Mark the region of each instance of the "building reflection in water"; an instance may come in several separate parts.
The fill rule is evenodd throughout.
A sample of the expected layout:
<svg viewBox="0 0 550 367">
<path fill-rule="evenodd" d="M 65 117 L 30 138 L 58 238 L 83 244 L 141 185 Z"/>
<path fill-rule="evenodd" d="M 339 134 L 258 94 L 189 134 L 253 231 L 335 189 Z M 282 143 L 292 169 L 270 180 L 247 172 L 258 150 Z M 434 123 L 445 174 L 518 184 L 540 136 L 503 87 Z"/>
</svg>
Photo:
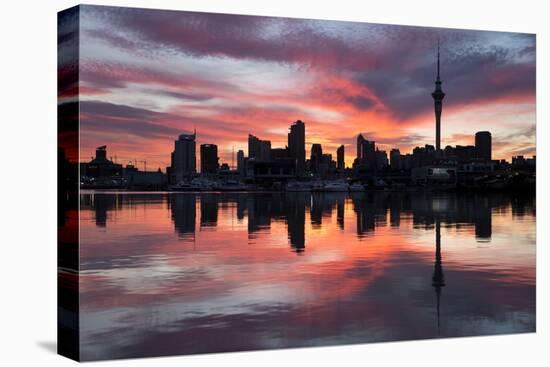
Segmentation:
<svg viewBox="0 0 550 367">
<path fill-rule="evenodd" d="M 282 204 L 280 200 L 273 200 L 263 194 L 258 197 L 250 196 L 246 201 L 248 216 L 248 231 L 250 235 L 263 230 L 269 230 L 272 219 L 273 219 L 279 216 L 281 211 L 280 206 Z"/>
<path fill-rule="evenodd" d="M 339 228 L 343 230 L 344 228 L 345 207 L 345 197 L 341 196 L 337 196 L 337 223 Z"/>
<path fill-rule="evenodd" d="M 303 195 L 295 193 L 288 196 L 286 201 L 286 217 L 288 232 L 288 237 L 292 250 L 298 253 L 302 253 L 305 249 L 305 233 L 306 211 L 306 207 L 308 204 L 309 195 Z"/>
<path fill-rule="evenodd" d="M 440 305 L 442 289 L 445 285 L 442 263 L 441 250 L 441 226 L 440 219 L 436 216 L 435 229 L 435 239 L 436 245 L 434 270 L 432 278 L 432 286 L 434 287 L 436 295 L 436 304 L 437 322 L 438 336 L 440 331 Z"/>
<path fill-rule="evenodd" d="M 375 228 L 374 197 L 375 196 L 361 193 L 352 195 L 352 201 L 355 214 L 356 212 L 357 234 L 359 237 L 363 237 L 366 234 L 373 232 Z"/>
<path fill-rule="evenodd" d="M 490 202 L 490 198 L 488 196 L 477 201 L 476 208 L 474 208 L 475 218 L 474 220 L 475 224 L 475 234 L 477 242 L 490 242 L 491 237 L 492 233 L 492 214 Z"/>
<path fill-rule="evenodd" d="M 304 252 L 306 240 L 305 230 L 308 212 L 312 229 L 318 229 L 325 225 L 322 220 L 336 214 L 336 226 L 343 230 L 346 216 L 346 208 L 351 207 L 355 215 L 357 236 L 361 238 L 374 232 L 376 228 L 388 226 L 387 219 L 389 213 L 389 227 L 398 229 L 405 218 L 411 218 L 414 227 L 430 230 L 440 227 L 461 229 L 472 227 L 477 241 L 490 242 L 492 234 L 492 213 L 510 205 L 514 216 L 518 216 L 535 214 L 534 198 L 501 194 L 491 194 L 479 195 L 474 194 L 398 193 L 276 193 L 252 194 L 241 193 L 221 194 L 198 194 L 194 193 L 157 195 L 153 194 L 134 195 L 116 194 L 81 194 L 81 209 L 90 209 L 93 213 L 93 219 L 97 227 L 107 227 L 117 209 L 148 203 L 155 197 L 157 201 L 167 203 L 175 230 L 182 239 L 195 237 L 197 203 L 200 209 L 200 229 L 217 227 L 220 205 L 231 206 L 236 208 L 232 215 L 236 215 L 238 222 L 247 219 L 249 236 L 260 231 L 269 232 L 273 220 L 286 222 L 289 242 L 295 252 Z"/>
<path fill-rule="evenodd" d="M 313 339 L 326 341 L 328 337 L 350 337 L 349 342 L 365 341 L 370 332 L 378 339 L 380 327 L 386 329 L 389 340 L 413 339 L 421 337 L 455 336 L 501 332 L 505 321 L 520 331 L 534 329 L 534 264 L 516 255 L 522 246 L 515 245 L 531 237 L 534 229 L 535 198 L 502 194 L 414 193 L 381 192 L 377 193 L 228 193 L 115 194 L 82 194 L 80 202 L 83 228 L 93 246 L 84 246 L 84 271 L 89 271 L 87 296 L 90 305 L 110 305 L 118 310 L 122 286 L 130 286 L 129 291 L 142 293 L 126 320 L 149 320 L 151 305 L 142 299 L 159 304 L 159 313 L 168 316 L 161 326 L 178 324 L 171 316 L 174 300 L 181 300 L 186 311 L 190 300 L 199 305 L 195 310 L 212 312 L 208 319 L 188 313 L 175 334 L 163 335 L 164 331 L 154 331 L 150 339 L 135 342 L 133 351 L 146 350 L 158 340 L 182 341 L 201 334 L 200 345 L 208 345 L 213 335 L 220 335 L 219 325 L 224 325 L 223 332 L 236 332 L 223 340 L 242 340 L 242 330 L 254 330 L 245 341 L 256 342 L 258 334 L 275 330 L 274 340 L 279 340 L 281 330 L 297 336 L 288 341 L 289 345 L 298 341 L 305 345 Z M 92 334 L 97 316 L 90 311 L 88 335 L 104 335 L 104 329 Z M 229 306 L 217 302 L 235 289 L 239 290 Z M 476 246 L 475 240 L 491 241 L 502 246 Z M 151 330 L 150 322 L 145 322 L 137 331 Z M 457 328 L 457 322 L 467 320 L 469 328 Z M 530 216 L 523 221 L 512 221 L 512 216 Z M 523 228 L 503 228 L 508 223 L 512 226 L 527 223 Z M 105 277 L 95 277 L 99 268 L 105 270 Z M 192 251 L 181 243 L 197 244 Z M 525 319 L 516 317 L 520 313 L 529 312 Z M 500 287 L 490 287 L 494 282 L 502 282 Z M 130 322 L 124 329 L 132 330 L 134 325 Z M 121 266 L 132 270 L 120 273 Z M 136 246 L 125 247 L 132 240 Z M 300 271 L 298 282 L 293 275 Z M 208 332 L 204 324 L 213 325 Z M 498 235 L 492 236 L 492 225 Z M 222 347 L 235 348 L 234 343 Z M 102 241 L 115 238 L 118 242 Z"/>
<path fill-rule="evenodd" d="M 181 239 L 188 239 L 195 240 L 196 209 L 196 194 L 187 194 L 185 195 L 169 195 L 168 204 L 175 230 Z"/>
<path fill-rule="evenodd" d="M 217 227 L 218 218 L 219 196 L 217 195 L 209 195 L 207 196 L 200 196 L 200 226 L 201 230 L 206 227 Z M 183 196 L 181 195 L 174 195 L 177 196 Z"/>
<path fill-rule="evenodd" d="M 93 219 L 97 227 L 106 227 L 108 220 L 108 216 L 114 212 L 117 207 L 119 203 L 119 199 L 117 195 L 101 194 L 82 194 L 80 200 L 80 209 L 93 209 Z"/>
</svg>

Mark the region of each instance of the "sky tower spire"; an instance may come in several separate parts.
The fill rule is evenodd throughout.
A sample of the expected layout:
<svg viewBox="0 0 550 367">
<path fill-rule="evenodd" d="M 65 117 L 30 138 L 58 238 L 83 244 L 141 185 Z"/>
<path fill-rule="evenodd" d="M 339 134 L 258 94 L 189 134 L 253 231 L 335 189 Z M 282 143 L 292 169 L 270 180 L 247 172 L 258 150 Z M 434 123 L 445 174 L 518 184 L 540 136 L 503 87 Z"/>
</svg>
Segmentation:
<svg viewBox="0 0 550 367">
<path fill-rule="evenodd" d="M 440 41 L 438 37 L 438 44 L 437 61 L 437 81 L 440 81 Z"/>
<path fill-rule="evenodd" d="M 441 122 L 442 102 L 446 94 L 442 90 L 441 85 L 442 83 L 440 77 L 440 43 L 438 38 L 437 64 L 437 77 L 435 83 L 435 89 L 432 95 L 434 101 L 434 105 L 436 129 L 436 135 L 435 139 L 436 151 L 439 151 L 441 148 L 440 141 L 441 143 Z"/>
</svg>

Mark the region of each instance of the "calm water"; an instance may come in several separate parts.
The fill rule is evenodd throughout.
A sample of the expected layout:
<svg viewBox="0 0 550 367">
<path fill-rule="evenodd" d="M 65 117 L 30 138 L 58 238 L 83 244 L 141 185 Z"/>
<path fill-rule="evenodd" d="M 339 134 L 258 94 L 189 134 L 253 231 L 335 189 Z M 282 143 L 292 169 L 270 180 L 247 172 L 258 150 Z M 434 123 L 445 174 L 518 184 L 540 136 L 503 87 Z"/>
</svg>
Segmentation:
<svg viewBox="0 0 550 367">
<path fill-rule="evenodd" d="M 535 332 L 535 198 L 502 195 L 321 193 L 189 194 L 118 194 L 88 193 L 81 196 L 81 355 L 84 360 L 97 359 L 313 346 L 415 339 L 528 332 Z"/>
</svg>

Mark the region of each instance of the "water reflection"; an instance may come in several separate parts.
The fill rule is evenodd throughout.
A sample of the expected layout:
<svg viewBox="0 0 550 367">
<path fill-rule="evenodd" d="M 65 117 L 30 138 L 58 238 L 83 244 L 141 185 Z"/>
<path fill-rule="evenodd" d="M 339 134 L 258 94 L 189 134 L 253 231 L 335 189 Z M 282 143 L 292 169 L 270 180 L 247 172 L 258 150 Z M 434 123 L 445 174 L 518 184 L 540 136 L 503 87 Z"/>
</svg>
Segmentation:
<svg viewBox="0 0 550 367">
<path fill-rule="evenodd" d="M 493 211 L 505 210 L 510 206 L 513 216 L 520 217 L 530 215 L 535 216 L 534 197 L 520 196 L 511 197 L 503 194 L 487 195 L 457 195 L 426 193 L 412 195 L 401 193 L 356 193 L 352 194 L 334 193 L 324 193 L 304 194 L 300 193 L 228 194 L 105 194 L 83 194 L 81 208 L 94 210 L 94 221 L 99 228 L 107 225 L 109 211 L 122 210 L 137 204 L 142 199 L 146 204 L 151 199 L 160 200 L 168 204 L 174 226 L 179 235 L 184 238 L 195 233 L 197 204 L 200 209 L 200 227 L 216 227 L 221 204 L 237 205 L 237 219 L 242 220 L 247 217 L 249 234 L 270 228 L 272 219 L 285 219 L 288 225 L 288 237 L 292 245 L 303 248 L 305 244 L 305 212 L 309 211 L 312 228 L 322 228 L 324 218 L 330 218 L 335 211 L 338 227 L 343 230 L 344 224 L 346 201 L 350 201 L 355 215 L 357 236 L 363 236 L 375 231 L 376 227 L 385 227 L 389 216 L 390 226 L 399 228 L 403 216 L 412 216 L 414 225 L 428 229 L 433 228 L 438 220 L 445 226 L 463 227 L 473 225 L 476 239 L 481 242 L 491 242 Z"/>
<path fill-rule="evenodd" d="M 82 341 L 84 359 L 131 357 L 322 345 L 535 331 L 535 198 L 531 196 L 511 196 L 500 194 L 440 194 L 426 193 L 341 193 L 113 194 L 91 193 L 81 195 Z"/>
<path fill-rule="evenodd" d="M 195 208 L 196 204 L 196 198 L 194 194 L 190 194 L 188 195 L 175 195 L 169 196 L 168 202 L 172 220 L 176 231 L 180 238 L 189 239 L 193 239 L 195 232 L 196 212 Z M 202 205 L 201 207 L 201 227 L 202 225 Z"/>
<path fill-rule="evenodd" d="M 436 240 L 435 261 L 434 270 L 432 278 L 432 285 L 434 288 L 436 293 L 437 303 L 436 309 L 437 311 L 437 321 L 438 335 L 440 332 L 440 304 L 442 287 L 446 286 L 445 285 L 442 262 L 441 249 L 441 226 L 439 218 L 436 218 Z"/>
</svg>

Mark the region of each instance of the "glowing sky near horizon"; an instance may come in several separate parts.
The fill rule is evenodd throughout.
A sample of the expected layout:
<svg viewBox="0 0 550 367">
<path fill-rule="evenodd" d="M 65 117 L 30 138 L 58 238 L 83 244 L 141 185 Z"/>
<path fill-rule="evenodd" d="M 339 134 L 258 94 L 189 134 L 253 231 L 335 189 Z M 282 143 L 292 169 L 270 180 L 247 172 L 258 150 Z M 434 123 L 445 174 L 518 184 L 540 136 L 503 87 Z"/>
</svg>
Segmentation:
<svg viewBox="0 0 550 367">
<path fill-rule="evenodd" d="M 441 40 L 441 75 L 445 93 L 442 120 L 442 145 L 473 144 L 475 131 L 490 130 L 493 136 L 493 158 L 509 160 L 514 155 L 535 155 L 535 35 L 526 34 L 385 25 L 350 22 L 230 15 L 106 7 L 82 6 L 80 16 L 80 82 L 81 160 L 88 161 L 96 146 L 107 145 L 109 156 L 116 156 L 121 164 L 129 160 L 146 160 L 148 169 L 168 166 L 175 139 L 179 134 L 197 130 L 197 146 L 206 143 L 217 144 L 221 161 L 231 163 L 231 152 L 243 149 L 246 155 L 248 133 L 271 140 L 273 148 L 286 146 L 288 126 L 298 118 L 306 122 L 306 153 L 308 157 L 312 143 L 322 143 L 324 152 L 334 154 L 340 143 L 346 146 L 346 163 L 351 166 L 355 153 L 355 137 L 360 132 L 386 151 L 397 146 L 405 154 L 417 146 L 434 143 L 434 117 L 431 93 L 434 87 L 437 39 Z M 60 32 L 70 38 L 71 33 L 61 27 Z M 73 99 L 67 94 L 61 101 Z"/>
</svg>

